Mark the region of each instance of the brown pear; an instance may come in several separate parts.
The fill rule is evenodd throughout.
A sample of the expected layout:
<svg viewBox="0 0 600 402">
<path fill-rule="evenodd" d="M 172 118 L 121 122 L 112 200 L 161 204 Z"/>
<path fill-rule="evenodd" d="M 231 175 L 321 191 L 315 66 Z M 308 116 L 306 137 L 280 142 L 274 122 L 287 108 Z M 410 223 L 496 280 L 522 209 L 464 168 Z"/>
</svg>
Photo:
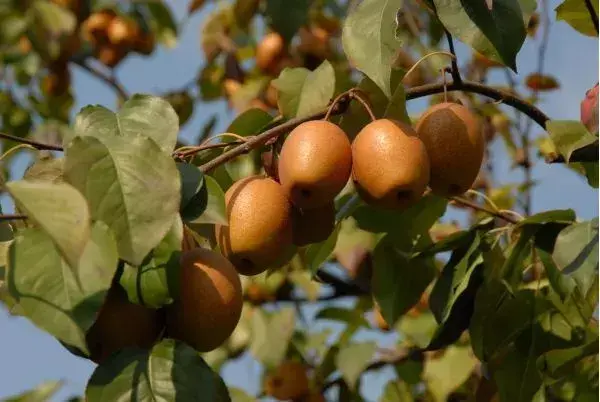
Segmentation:
<svg viewBox="0 0 600 402">
<path fill-rule="evenodd" d="M 424 144 L 416 135 L 415 131 L 408 125 L 398 121 L 387 119 L 380 119 L 367 124 L 357 135 L 352 144 L 353 172 L 353 179 L 359 194 L 367 203 L 389 209 L 403 209 L 413 204 L 421 198 L 429 180 L 429 160 Z"/>
<path fill-rule="evenodd" d="M 108 291 L 106 297 L 93 325 L 86 334 L 86 340 L 91 354 L 90 358 L 95 362 L 100 363 L 114 353 L 127 347 L 150 348 L 158 339 L 164 327 L 164 318 L 161 311 L 130 302 L 123 288 L 117 282 Z"/>
<path fill-rule="evenodd" d="M 169 336 L 182 341 L 193 347 L 200 352 L 208 352 L 218 347 L 227 340 L 234 330 L 241 316 L 243 301 L 241 282 L 234 266 L 222 255 L 208 249 L 199 248 L 182 253 L 180 260 L 180 283 L 178 296 L 173 304 L 168 306 L 166 310 L 167 320 L 167 331 Z"/>
<path fill-rule="evenodd" d="M 225 194 L 228 220 L 228 226 L 215 225 L 215 231 L 216 239 L 221 251 L 233 264 L 240 274 L 251 276 L 259 274 L 270 268 L 277 268 L 285 263 L 293 256 L 291 210 L 292 207 L 281 186 L 272 179 L 259 176 L 251 176 L 235 183 Z"/>
<path fill-rule="evenodd" d="M 283 362 L 274 370 L 267 375 L 264 384 L 266 394 L 278 400 L 283 401 L 295 400 L 306 396 L 310 391 L 308 378 L 306 373 L 307 369 L 302 363 L 292 360 L 288 360 Z"/>
<path fill-rule="evenodd" d="M 299 208 L 308 209 L 324 206 L 333 201 L 336 196 L 346 185 L 352 169 L 352 149 L 347 136 L 343 130 L 336 125 L 325 120 L 316 120 L 303 123 L 295 128 L 286 139 L 282 147 L 279 159 L 279 176 L 282 187 L 294 204 Z"/>
<path fill-rule="evenodd" d="M 303 246 L 314 243 L 318 243 L 324 241 L 330 236 L 334 229 L 335 223 L 335 216 L 336 212 L 334 203 L 330 202 L 324 206 L 312 209 L 301 209 L 294 207 L 292 215 L 293 231 L 293 241 L 296 246 Z"/>
<path fill-rule="evenodd" d="M 434 193 L 443 196 L 451 196 L 463 194 L 472 186 L 480 170 L 484 154 L 485 141 L 482 131 L 482 125 L 479 118 L 462 105 L 451 103 L 441 103 L 430 108 L 422 115 L 417 124 L 416 129 L 419 137 L 426 146 L 429 157 L 431 169 L 431 177 L 429 186 Z"/>
<path fill-rule="evenodd" d="M 279 69 L 279 65 L 285 55 L 285 43 L 283 38 L 279 33 L 271 32 L 265 36 L 257 46 L 256 51 L 256 64 L 258 68 L 266 72 L 274 74 Z"/>
</svg>

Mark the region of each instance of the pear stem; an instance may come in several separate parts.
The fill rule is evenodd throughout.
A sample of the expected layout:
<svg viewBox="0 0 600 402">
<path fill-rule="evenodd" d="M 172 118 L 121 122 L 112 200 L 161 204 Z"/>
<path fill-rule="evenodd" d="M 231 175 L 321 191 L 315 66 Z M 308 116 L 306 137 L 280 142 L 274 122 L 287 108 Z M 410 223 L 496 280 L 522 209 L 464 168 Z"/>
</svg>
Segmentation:
<svg viewBox="0 0 600 402">
<path fill-rule="evenodd" d="M 444 55 L 450 57 L 453 61 L 456 60 L 456 56 L 453 54 L 449 52 L 443 51 L 435 51 L 437 52 L 432 52 L 425 55 L 415 62 L 411 68 L 405 73 L 403 78 L 402 79 L 403 82 L 410 74 L 414 72 L 421 62 L 432 56 L 439 55 Z"/>
<path fill-rule="evenodd" d="M 355 89 L 350 91 L 350 97 L 355 100 L 359 101 L 368 114 L 371 120 L 372 121 L 378 120 L 376 116 L 375 116 L 369 103 L 361 94 L 362 91 L 358 89 Z"/>
</svg>

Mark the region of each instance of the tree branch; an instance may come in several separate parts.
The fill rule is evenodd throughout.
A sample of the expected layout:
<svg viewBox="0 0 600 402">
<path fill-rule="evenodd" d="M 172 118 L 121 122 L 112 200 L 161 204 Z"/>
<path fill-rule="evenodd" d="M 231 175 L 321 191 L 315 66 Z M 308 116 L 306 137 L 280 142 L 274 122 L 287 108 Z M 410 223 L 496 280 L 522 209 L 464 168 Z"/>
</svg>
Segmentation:
<svg viewBox="0 0 600 402">
<path fill-rule="evenodd" d="M 125 99 L 129 98 L 129 94 L 125 89 L 118 81 L 115 77 L 106 74 L 100 70 L 88 64 L 84 61 L 75 61 L 74 63 L 99 79 L 103 81 L 114 89 L 118 94 L 121 98 Z"/>
<path fill-rule="evenodd" d="M 591 0 L 585 0 L 585 3 L 595 28 L 597 34 L 600 34 L 599 26 L 599 22 L 598 15 L 597 15 L 592 3 Z"/>
<path fill-rule="evenodd" d="M 1 214 L 0 217 L 0 221 L 20 220 L 24 220 L 27 219 L 27 216 L 22 214 Z"/>
<path fill-rule="evenodd" d="M 459 197 L 450 197 L 450 199 L 457 203 L 468 207 L 478 211 L 483 212 L 501 219 L 514 224 L 518 223 L 518 220 L 514 216 L 493 210 L 480 205 L 463 198 Z"/>
<path fill-rule="evenodd" d="M 302 123 L 309 121 L 323 118 L 326 114 L 328 110 L 324 110 L 317 113 L 304 117 L 290 120 L 282 124 L 265 131 L 264 132 L 249 139 L 244 143 L 224 153 L 212 160 L 200 166 L 200 169 L 204 172 L 208 172 L 221 165 L 237 157 L 263 145 L 270 140 L 286 133 Z M 335 106 L 332 113 L 336 114 L 343 113 L 347 108 L 350 96 L 340 100 Z"/>
<path fill-rule="evenodd" d="M 63 148 L 60 146 L 42 143 L 37 141 L 27 139 L 0 132 L 0 138 L 1 138 L 17 142 L 17 143 L 26 144 L 31 146 L 39 150 L 44 150 L 63 151 Z"/>
<path fill-rule="evenodd" d="M 540 126 L 545 129 L 546 122 L 551 119 L 539 109 L 526 101 L 507 92 L 500 90 L 478 83 L 470 81 L 464 81 L 458 82 L 454 81 L 446 84 L 446 91 L 462 91 L 475 93 L 483 95 L 495 100 L 501 101 L 506 104 L 511 106 L 524 113 L 536 122 Z M 406 91 L 406 100 L 414 99 L 430 95 L 444 92 L 444 85 L 441 83 L 433 83 L 411 88 Z"/>
</svg>

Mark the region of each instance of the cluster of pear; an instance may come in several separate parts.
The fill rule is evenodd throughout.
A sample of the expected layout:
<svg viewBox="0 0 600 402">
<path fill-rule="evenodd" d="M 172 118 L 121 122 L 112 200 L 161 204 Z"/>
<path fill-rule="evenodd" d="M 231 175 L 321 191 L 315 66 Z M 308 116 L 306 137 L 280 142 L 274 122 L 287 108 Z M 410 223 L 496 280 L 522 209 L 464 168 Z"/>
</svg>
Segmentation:
<svg viewBox="0 0 600 402">
<path fill-rule="evenodd" d="M 48 71 L 41 83 L 41 88 L 44 93 L 53 96 L 59 96 L 65 93 L 70 86 L 71 78 L 67 62 L 82 48 L 82 40 L 90 44 L 95 57 L 106 66 L 113 68 L 132 51 L 146 55 L 151 54 L 156 43 L 152 33 L 142 29 L 134 19 L 124 15 L 118 15 L 113 9 L 103 9 L 93 12 L 84 20 L 80 17 L 82 13 L 82 5 L 81 0 L 52 0 L 52 2 L 71 11 L 78 18 L 78 27 L 74 33 L 61 39 L 60 54 L 54 59 L 48 62 Z M 21 52 L 28 53 L 33 48 L 27 36 L 23 36 L 20 40 L 19 45 Z"/>
<path fill-rule="evenodd" d="M 335 217 L 334 200 L 351 178 L 358 193 L 366 203 L 383 208 L 401 210 L 417 202 L 429 186 L 434 193 L 446 196 L 461 194 L 473 184 L 482 163 L 484 142 L 478 118 L 462 105 L 451 103 L 443 103 L 432 107 L 423 114 L 414 130 L 410 125 L 389 119 L 379 119 L 365 125 L 352 142 L 341 128 L 326 120 L 307 121 L 292 130 L 283 143 L 278 162 L 278 177 L 252 176 L 235 182 L 225 194 L 228 226 L 215 226 L 215 235 L 220 253 L 202 247 L 182 252 L 180 263 L 180 285 L 174 303 L 157 310 L 130 303 L 122 289 L 113 285 L 88 336 L 92 359 L 99 361 L 125 346 L 149 347 L 163 335 L 178 339 L 203 352 L 215 349 L 229 338 L 241 317 L 243 298 L 240 275 L 252 276 L 282 266 L 292 257 L 297 247 L 325 240 L 334 229 Z M 300 371 L 297 364 L 291 364 L 268 376 L 265 388 L 270 395 L 281 400 L 309 398 L 308 387 L 298 382 L 302 376 L 294 374 L 291 384 L 277 379 Z"/>
<path fill-rule="evenodd" d="M 92 13 L 83 23 L 81 27 L 81 36 L 92 45 L 94 52 L 96 58 L 105 65 L 112 68 L 125 58 L 130 51 L 134 51 L 141 54 L 147 55 L 153 52 L 155 44 L 154 36 L 149 32 L 144 31 L 135 20 L 121 15 L 117 15 L 112 9 L 104 9 Z"/>
</svg>

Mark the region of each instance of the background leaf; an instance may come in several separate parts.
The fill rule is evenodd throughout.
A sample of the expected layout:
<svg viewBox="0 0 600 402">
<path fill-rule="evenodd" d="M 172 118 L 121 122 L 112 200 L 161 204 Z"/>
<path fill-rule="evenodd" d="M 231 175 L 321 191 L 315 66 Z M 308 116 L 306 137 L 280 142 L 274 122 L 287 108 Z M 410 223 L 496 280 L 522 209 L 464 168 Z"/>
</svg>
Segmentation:
<svg viewBox="0 0 600 402">
<path fill-rule="evenodd" d="M 449 394 L 456 389 L 466 381 L 475 367 L 476 361 L 468 347 L 449 346 L 439 358 L 430 359 L 426 361 L 423 376 L 428 386 L 429 391 L 433 394 L 435 401 L 441 402 L 446 401 Z"/>
<path fill-rule="evenodd" d="M 62 381 L 47 381 L 40 384 L 33 389 L 22 393 L 20 395 L 4 399 L 5 402 L 44 402 L 49 401 L 52 396 L 62 387 L 63 383 Z"/>
<path fill-rule="evenodd" d="M 392 65 L 396 52 L 402 44 L 396 37 L 396 14 L 403 4 L 403 0 L 365 0 L 349 13 L 345 21 L 342 34 L 342 40 L 344 51 L 349 61 L 373 81 L 389 99 L 392 95 L 391 84 L 391 77 Z"/>
<path fill-rule="evenodd" d="M 326 59 L 317 69 L 312 72 L 304 68 L 285 68 L 277 79 L 273 81 L 273 85 L 278 89 L 278 104 L 284 116 L 288 118 L 299 117 L 304 117 L 323 110 L 328 104 L 334 94 L 335 84 L 335 73 L 331 64 Z"/>
<path fill-rule="evenodd" d="M 566 0 L 556 7 L 556 20 L 566 22 L 573 28 L 584 35 L 591 36 L 598 36 L 587 7 L 586 8 L 585 0 Z M 597 17 L 598 15 L 598 3 L 594 1 L 591 1 Z"/>
<path fill-rule="evenodd" d="M 286 41 L 291 40 L 294 35 L 298 30 L 308 19 L 309 0 L 296 0 L 292 2 L 285 0 L 266 0 L 266 9 L 265 11 L 268 23 L 274 30 L 282 35 Z"/>
<path fill-rule="evenodd" d="M 502 62 L 516 72 L 516 56 L 524 42 L 526 35 L 523 13 L 518 0 L 494 0 L 491 11 L 484 1 L 438 0 L 434 0 L 436 12 L 442 23 L 451 34 L 491 60 Z M 509 25 L 511 29 L 506 29 Z"/>
<path fill-rule="evenodd" d="M 289 343 L 294 331 L 296 319 L 293 308 L 284 308 L 271 314 L 258 310 L 253 312 L 251 324 L 252 332 L 251 343 L 249 349 L 252 356 L 268 367 L 273 368 L 277 366 L 285 357 Z"/>
<path fill-rule="evenodd" d="M 546 128 L 551 138 L 559 153 L 564 156 L 565 160 L 569 161 L 571 156 L 574 151 L 588 145 L 598 142 L 598 138 L 590 133 L 582 123 L 577 121 L 563 121 L 551 120 L 546 123 Z"/>
<path fill-rule="evenodd" d="M 376 342 L 364 342 L 360 343 L 353 343 L 341 348 L 336 358 L 336 365 L 338 369 L 342 374 L 344 381 L 348 384 L 351 389 L 355 389 L 357 385 L 357 381 L 364 370 L 368 365 L 372 359 L 377 347 Z"/>
</svg>

